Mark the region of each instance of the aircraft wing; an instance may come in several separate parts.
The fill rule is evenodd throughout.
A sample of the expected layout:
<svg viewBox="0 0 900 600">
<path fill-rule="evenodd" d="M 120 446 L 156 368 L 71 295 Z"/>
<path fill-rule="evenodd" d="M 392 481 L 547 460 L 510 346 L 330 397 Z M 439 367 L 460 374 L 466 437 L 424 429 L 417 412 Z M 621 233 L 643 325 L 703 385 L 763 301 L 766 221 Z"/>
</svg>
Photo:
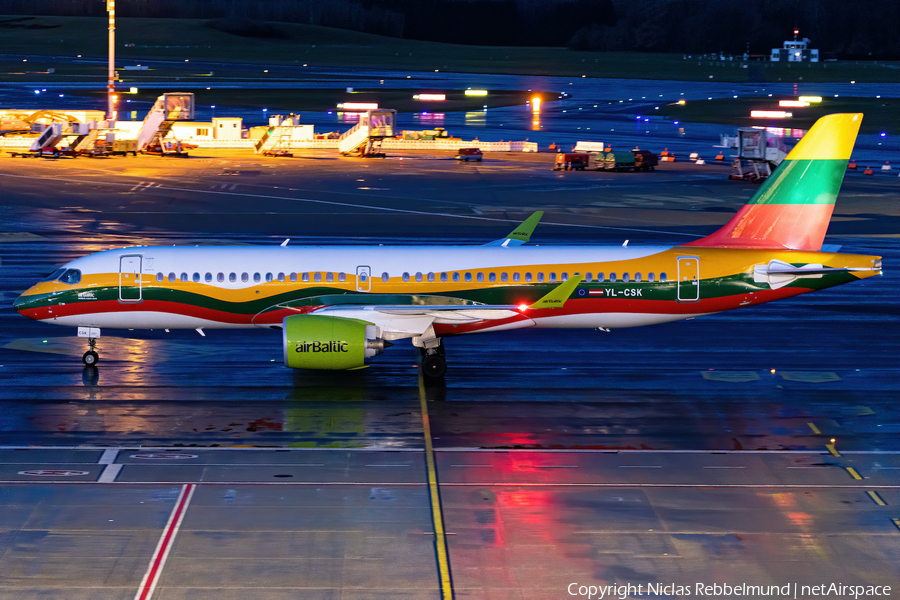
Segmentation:
<svg viewBox="0 0 900 600">
<path fill-rule="evenodd" d="M 529 241 L 539 221 L 543 215 L 543 211 L 536 211 L 521 224 L 517 227 L 504 238 L 484 244 L 486 246 L 496 246 L 509 247 L 522 245 Z"/>
<path fill-rule="evenodd" d="M 323 306 L 310 314 L 326 314 L 369 321 L 379 327 L 385 335 L 385 339 L 398 339 L 402 337 L 421 335 L 433 324 L 459 324 L 494 320 L 517 319 L 530 321 L 528 310 L 562 308 L 583 278 L 579 275 L 575 275 L 557 286 L 539 300 L 527 305 L 447 304 L 423 304 L 407 305 L 385 304 L 356 305 L 348 304 Z"/>
</svg>

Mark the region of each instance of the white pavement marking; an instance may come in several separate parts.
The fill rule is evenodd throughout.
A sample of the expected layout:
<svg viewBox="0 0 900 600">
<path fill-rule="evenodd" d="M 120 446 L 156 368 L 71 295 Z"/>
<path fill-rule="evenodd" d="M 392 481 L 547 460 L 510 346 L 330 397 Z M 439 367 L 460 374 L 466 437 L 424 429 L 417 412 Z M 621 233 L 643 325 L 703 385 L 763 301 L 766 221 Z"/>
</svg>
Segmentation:
<svg viewBox="0 0 900 600">
<path fill-rule="evenodd" d="M 122 466 L 121 464 L 114 464 L 119 452 L 119 448 L 109 448 L 104 451 L 97 464 L 104 464 L 106 466 L 97 481 L 99 483 L 113 483 L 121 470 Z"/>
<path fill-rule="evenodd" d="M 123 465 L 119 464 L 108 464 L 98 479 L 98 483 L 114 483 L 118 475 L 121 470 Z"/>
<path fill-rule="evenodd" d="M 150 600 L 155 589 L 178 531 L 180 527 L 197 484 L 184 484 L 174 508 L 164 529 L 147 571 L 134 598 L 138 600 Z"/>
<path fill-rule="evenodd" d="M 211 190 L 206 190 L 156 185 L 156 189 L 163 190 L 222 195 L 242 196 L 255 198 L 283 200 L 294 202 L 303 202 L 397 213 L 422 215 L 427 216 L 509 223 L 517 223 L 517 220 L 425 211 L 378 206 L 305 198 L 296 198 L 273 195 Z M 696 237 L 696 235 L 679 232 L 648 230 L 633 228 L 566 223 L 544 222 L 544 225 L 598 229 L 606 229 L 652 233 L 657 234 L 663 233 L 673 235 Z M 0 173 L 0 177 L 11 177 L 29 179 L 39 179 L 43 181 L 57 181 L 71 183 L 80 183 L 92 185 L 127 186 L 129 183 L 110 182 L 60 178 L 34 177 L 4 173 Z"/>
<path fill-rule="evenodd" d="M 109 448 L 104 451 L 98 462 L 100 464 L 113 464 L 118 455 L 119 449 L 117 448 Z"/>
</svg>

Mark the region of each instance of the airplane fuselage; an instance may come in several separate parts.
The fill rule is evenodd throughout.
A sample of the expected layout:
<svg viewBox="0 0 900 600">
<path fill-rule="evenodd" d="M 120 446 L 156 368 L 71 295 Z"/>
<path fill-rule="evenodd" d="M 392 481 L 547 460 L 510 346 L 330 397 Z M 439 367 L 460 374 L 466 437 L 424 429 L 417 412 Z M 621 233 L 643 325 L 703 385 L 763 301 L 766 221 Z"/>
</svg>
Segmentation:
<svg viewBox="0 0 900 600">
<path fill-rule="evenodd" d="M 500 246 L 411 246 L 165 247 L 144 246 L 99 252 L 73 261 L 64 268 L 79 271 L 76 283 L 74 275 L 36 284 L 15 303 L 16 310 L 33 319 L 66 326 L 142 329 L 278 327 L 286 316 L 351 305 L 423 305 L 462 302 L 468 305 L 528 305 L 577 273 L 584 277 L 562 308 L 519 310 L 507 318 L 457 323 L 435 322 L 435 333 L 445 335 L 521 327 L 616 328 L 654 324 L 758 304 L 837 285 L 875 274 L 880 268 L 880 257 L 809 251 L 687 247 Z M 773 261 L 801 267 L 811 265 L 835 271 L 777 279 L 766 276 L 765 269 Z"/>
</svg>

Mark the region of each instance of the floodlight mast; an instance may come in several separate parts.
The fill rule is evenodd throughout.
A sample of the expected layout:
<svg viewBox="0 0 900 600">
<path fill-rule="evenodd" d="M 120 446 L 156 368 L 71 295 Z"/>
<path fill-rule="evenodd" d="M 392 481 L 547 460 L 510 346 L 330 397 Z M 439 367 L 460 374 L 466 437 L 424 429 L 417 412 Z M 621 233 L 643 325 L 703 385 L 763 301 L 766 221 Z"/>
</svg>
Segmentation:
<svg viewBox="0 0 900 600">
<path fill-rule="evenodd" d="M 114 49 L 115 41 L 115 0 L 107 0 L 107 8 L 109 16 L 109 22 L 108 26 L 109 36 L 109 53 L 108 76 L 108 112 L 107 119 L 112 120 L 116 119 L 115 108 L 115 92 L 114 88 L 115 72 L 115 53 Z"/>
</svg>

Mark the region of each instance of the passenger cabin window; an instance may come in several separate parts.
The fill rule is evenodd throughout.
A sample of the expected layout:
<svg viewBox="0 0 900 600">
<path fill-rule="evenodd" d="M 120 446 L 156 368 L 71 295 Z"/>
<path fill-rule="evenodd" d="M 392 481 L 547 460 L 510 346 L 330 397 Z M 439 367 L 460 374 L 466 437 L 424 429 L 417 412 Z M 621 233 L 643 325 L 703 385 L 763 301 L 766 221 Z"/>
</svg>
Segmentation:
<svg viewBox="0 0 900 600">
<path fill-rule="evenodd" d="M 453 274 L 452 278 L 454 282 L 458 282 L 460 281 L 460 277 L 459 273 L 453 273 Z"/>
<path fill-rule="evenodd" d="M 333 282 L 334 277 L 333 273 L 329 272 L 327 273 L 326 274 L 326 282 Z"/>
<path fill-rule="evenodd" d="M 533 278 L 531 273 L 530 272 L 526 272 L 525 275 L 525 282 L 532 282 Z"/>
<path fill-rule="evenodd" d="M 341 282 L 345 282 L 346 280 L 346 274 L 343 272 L 339 272 L 338 277 L 338 281 Z"/>
<path fill-rule="evenodd" d="M 652 272 L 648 274 L 648 281 L 650 282 L 654 282 L 655 280 L 655 273 Z"/>
<path fill-rule="evenodd" d="M 427 281 L 430 282 L 434 282 L 435 280 L 435 273 L 433 272 L 429 272 L 427 275 Z"/>
<path fill-rule="evenodd" d="M 630 280 L 630 276 L 627 272 L 623 274 L 623 282 L 629 282 Z"/>
<path fill-rule="evenodd" d="M 484 274 L 480 272 L 476 274 L 476 280 L 479 282 L 483 282 L 484 280 Z"/>
<path fill-rule="evenodd" d="M 488 279 L 490 283 L 496 282 L 496 274 L 492 272 L 492 273 L 489 274 Z"/>
<path fill-rule="evenodd" d="M 322 277 L 321 273 L 317 272 L 314 274 L 313 280 L 314 278 L 314 282 L 320 282 L 322 281 Z"/>
<path fill-rule="evenodd" d="M 253 277 L 253 281 L 257 283 L 261 281 L 262 278 L 260 273 L 254 273 Z"/>
<path fill-rule="evenodd" d="M 642 281 L 642 277 L 641 273 L 637 272 L 639 273 L 635 273 L 634 280 L 636 282 L 640 282 Z"/>
<path fill-rule="evenodd" d="M 402 281 L 405 282 L 409 282 L 410 278 L 410 276 L 408 272 L 403 272 L 402 277 Z"/>
<path fill-rule="evenodd" d="M 157 282 L 161 282 L 164 280 L 164 276 L 163 273 L 159 272 L 157 272 L 156 277 Z"/>
<path fill-rule="evenodd" d="M 422 282 L 423 280 L 423 275 L 420 271 L 415 274 L 415 278 L 416 282 Z"/>
<path fill-rule="evenodd" d="M 537 275 L 537 282 L 543 282 L 545 279 L 544 274 L 543 272 L 539 272 Z"/>
<path fill-rule="evenodd" d="M 448 280 L 448 275 L 446 272 L 442 272 L 440 275 L 440 281 L 443 282 L 447 282 Z"/>
<path fill-rule="evenodd" d="M 661 272 L 663 273 L 660 273 L 659 280 L 661 282 L 666 282 L 667 280 L 667 276 L 665 272 Z"/>
<path fill-rule="evenodd" d="M 229 282 L 235 282 L 237 281 L 237 277 L 236 273 L 232 272 L 229 275 Z"/>
<path fill-rule="evenodd" d="M 279 272 L 277 276 L 277 280 L 280 282 L 284 282 L 285 280 L 285 275 L 283 272 Z"/>
<path fill-rule="evenodd" d="M 301 277 L 302 282 L 307 283 L 310 281 L 309 273 L 303 273 L 302 272 Z"/>
<path fill-rule="evenodd" d="M 246 283 L 247 282 L 249 281 L 249 275 L 247 272 L 243 272 L 241 276 L 241 281 Z"/>
<path fill-rule="evenodd" d="M 609 281 L 611 282 L 615 282 L 616 280 L 616 274 L 614 273 L 610 273 L 609 277 Z"/>
<path fill-rule="evenodd" d="M 568 274 L 569 273 L 563 272 L 560 277 L 560 281 L 567 281 L 569 277 Z"/>
<path fill-rule="evenodd" d="M 502 272 L 500 278 L 501 282 L 507 282 L 508 280 L 508 275 L 506 272 Z"/>
<path fill-rule="evenodd" d="M 205 280 L 207 283 L 212 282 L 213 278 L 213 277 L 212 273 L 208 272 L 206 273 L 205 274 Z"/>
<path fill-rule="evenodd" d="M 465 273 L 465 281 L 467 282 L 471 282 L 472 278 L 472 274 L 470 272 L 466 272 L 468 273 Z"/>
<path fill-rule="evenodd" d="M 169 282 L 173 282 L 176 280 L 176 276 L 174 272 L 170 272 L 168 275 L 168 280 Z"/>
<path fill-rule="evenodd" d="M 225 277 L 224 273 L 220 272 L 217 275 L 216 280 L 217 278 L 217 282 L 223 282 L 225 281 Z"/>
<path fill-rule="evenodd" d="M 180 276 L 180 281 L 183 282 L 187 282 L 188 280 L 188 274 L 183 272 Z"/>
<path fill-rule="evenodd" d="M 514 273 L 512 278 L 513 282 L 519 282 L 520 280 L 520 275 L 517 271 L 516 273 Z"/>
<path fill-rule="evenodd" d="M 591 282 L 592 280 L 592 273 L 588 272 L 585 274 L 584 281 L 587 282 Z"/>
<path fill-rule="evenodd" d="M 605 280 L 605 276 L 604 273 L 601 272 L 597 274 L 597 282 L 602 282 Z"/>
<path fill-rule="evenodd" d="M 383 282 L 388 282 L 389 280 L 389 275 L 387 272 L 383 272 L 385 273 L 382 273 L 381 278 Z"/>
<path fill-rule="evenodd" d="M 192 276 L 192 281 L 195 282 L 200 282 L 201 278 L 199 273 L 198 272 L 194 272 Z"/>
<path fill-rule="evenodd" d="M 556 280 L 556 273 L 551 272 L 549 275 L 549 281 L 551 282 L 555 282 Z"/>
</svg>

